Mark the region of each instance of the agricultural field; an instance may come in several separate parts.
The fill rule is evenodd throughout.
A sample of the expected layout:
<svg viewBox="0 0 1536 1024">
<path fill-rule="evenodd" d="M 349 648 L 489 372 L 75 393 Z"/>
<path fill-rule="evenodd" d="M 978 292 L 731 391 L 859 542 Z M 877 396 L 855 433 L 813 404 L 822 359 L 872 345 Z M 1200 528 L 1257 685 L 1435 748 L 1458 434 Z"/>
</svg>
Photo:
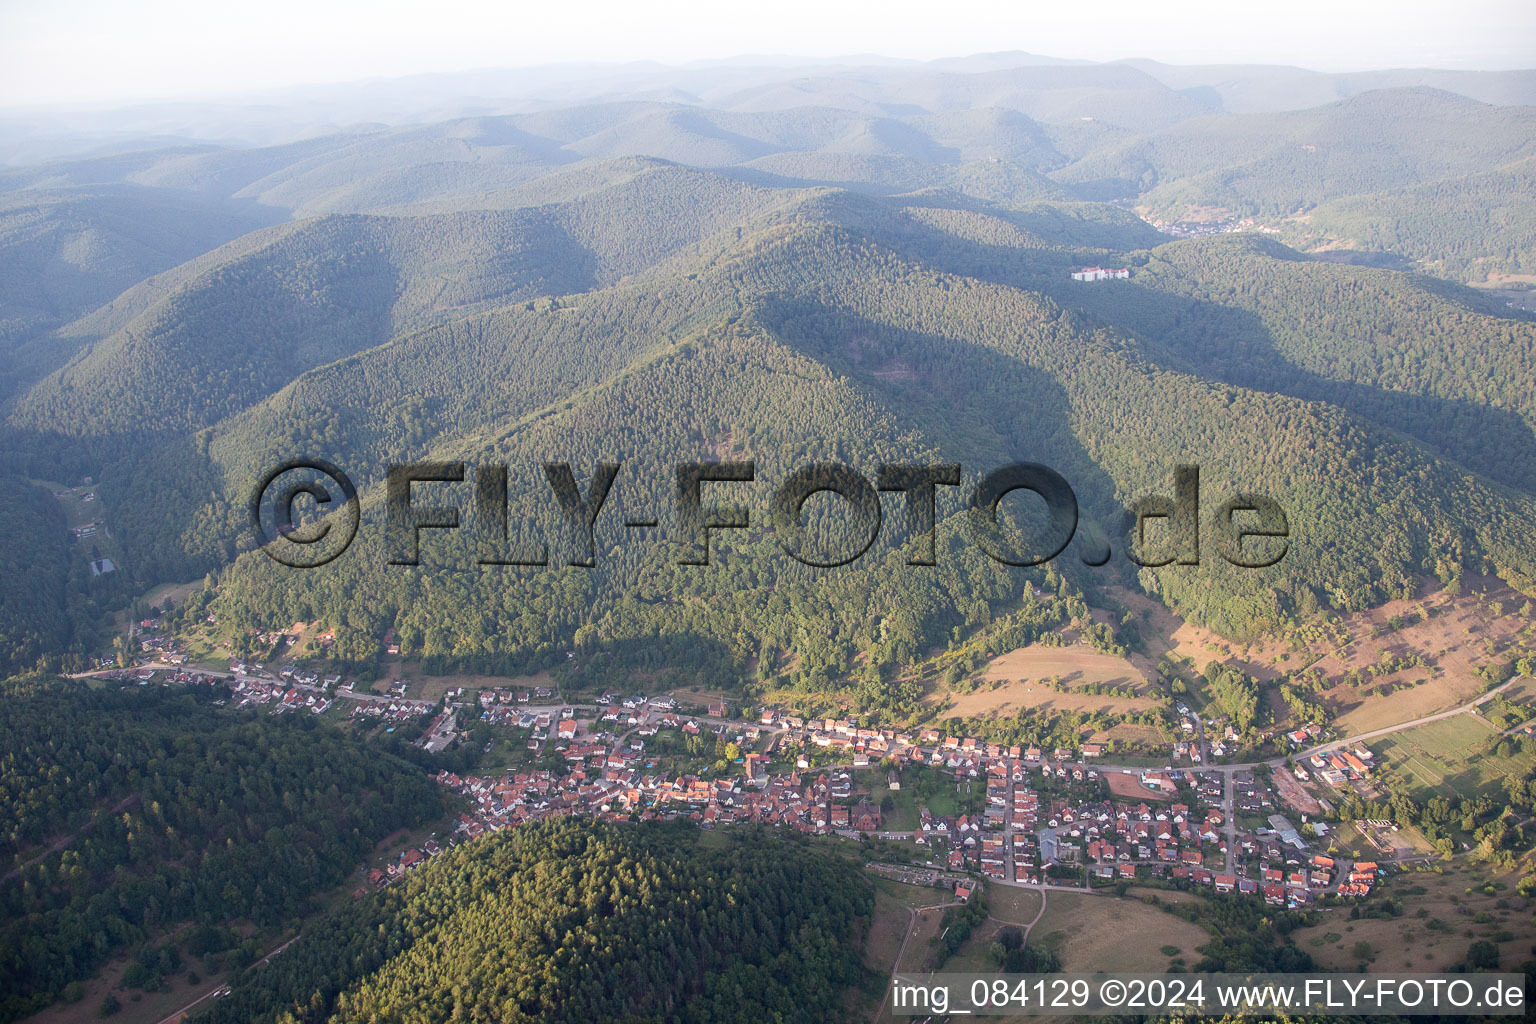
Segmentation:
<svg viewBox="0 0 1536 1024">
<path fill-rule="evenodd" d="M 1536 767 L 1536 751 L 1529 746 L 1511 757 L 1494 757 L 1487 754 L 1488 743 L 1499 734 L 1495 727 L 1478 715 L 1463 714 L 1398 733 L 1370 744 L 1380 760 L 1380 776 L 1419 799 L 1437 795 L 1470 795 L 1498 792 L 1504 776 L 1511 774 L 1525 775 Z"/>
<path fill-rule="evenodd" d="M 1137 776 L 1122 772 L 1105 772 L 1103 778 L 1116 798 L 1124 800 L 1134 800 L 1154 802 L 1166 802 L 1172 799 L 1172 795 L 1145 787 Z"/>
<path fill-rule="evenodd" d="M 1145 651 L 1133 656 L 1138 663 L 1166 659 L 1183 662 L 1197 674 L 1212 660 L 1229 663 L 1262 682 L 1312 668 L 1333 684 L 1321 693 L 1337 715 L 1336 725 L 1344 736 L 1366 732 L 1444 711 L 1472 700 L 1487 687 L 1478 673 L 1485 665 L 1506 661 L 1519 652 L 1536 649 L 1536 620 L 1525 610 L 1530 602 L 1494 578 L 1469 578 L 1460 596 L 1427 586 L 1412 599 L 1392 601 L 1377 608 L 1313 622 L 1287 636 L 1269 636 L 1244 645 L 1187 622 L 1143 597 L 1118 588 L 1111 595 L 1138 616 Z M 1370 670 L 1385 659 L 1399 665 L 1416 660 L 1423 663 L 1373 675 Z"/>
<path fill-rule="evenodd" d="M 1485 865 L 1462 862 L 1440 874 L 1429 870 L 1405 873 L 1386 879 L 1364 908 L 1396 899 L 1404 911 L 1400 917 L 1350 919 L 1350 909 L 1340 907 L 1323 911 L 1323 923 L 1292 933 L 1296 943 L 1324 968 L 1354 971 L 1363 961 L 1372 972 L 1430 972 L 1450 969 L 1464 962 L 1470 944 L 1483 939 L 1497 943 L 1501 970 L 1512 970 L 1531 959 L 1536 930 L 1532 917 L 1533 901 L 1515 894 L 1519 873 L 1491 873 Z"/>
<path fill-rule="evenodd" d="M 946 699 L 952 704 L 948 714 L 962 717 L 1014 713 L 1023 708 L 1059 711 L 1108 711 L 1120 713 L 1142 712 L 1161 707 L 1162 701 L 1153 694 L 1147 677 L 1129 660 L 1102 653 L 1084 644 L 1062 647 L 1035 644 L 994 657 L 977 675 L 972 692 L 941 685 L 927 699 L 934 704 Z M 1095 684 L 1128 692 L 1132 696 L 1112 696 L 1087 692 L 1086 688 Z"/>
<path fill-rule="evenodd" d="M 1158 973 L 1167 970 L 1172 955 L 1161 952 L 1161 945 L 1177 946 L 1188 963 L 1198 958 L 1194 951 L 1211 939 L 1205 929 L 1156 907 L 1133 900 L 1102 896 L 1051 892 L 1044 917 L 1032 932 L 1030 942 L 1040 942 L 1057 954 L 1066 973 L 1105 970 L 1129 973 Z"/>
</svg>

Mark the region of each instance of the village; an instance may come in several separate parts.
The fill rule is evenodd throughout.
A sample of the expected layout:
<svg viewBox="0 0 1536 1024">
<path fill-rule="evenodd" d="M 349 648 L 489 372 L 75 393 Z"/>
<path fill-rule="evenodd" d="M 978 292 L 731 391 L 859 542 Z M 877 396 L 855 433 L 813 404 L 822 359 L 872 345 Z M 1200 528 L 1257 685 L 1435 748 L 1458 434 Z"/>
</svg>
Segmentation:
<svg viewBox="0 0 1536 1024">
<path fill-rule="evenodd" d="M 1084 889 L 1152 879 L 1294 907 L 1367 895 L 1378 877 L 1378 863 L 1336 858 L 1311 849 L 1329 826 L 1304 814 L 1299 828 L 1280 812 L 1295 809 L 1296 779 L 1312 772 L 1346 781 L 1369 772 L 1367 749 L 1316 753 L 1287 766 L 1127 767 L 1104 764 L 1106 749 L 1088 742 L 1073 750 L 990 743 L 925 728 L 914 732 L 862 727 L 847 719 L 808 719 L 769 707 L 744 721 L 719 701 L 687 714 L 673 696 L 602 694 L 586 705 L 563 703 L 549 687 L 480 689 L 472 702 L 456 687 L 439 702 L 410 699 L 399 682 L 386 695 L 359 691 L 348 681 L 286 664 L 271 674 L 261 665 L 235 662 L 227 674 L 175 669 L 158 671 L 162 683 L 227 687 L 235 708 L 263 708 L 272 713 L 342 714 L 345 720 L 389 733 L 410 723 L 416 743 L 434 752 L 448 748 L 472 719 L 505 730 L 537 764 L 485 772 L 439 772 L 435 781 L 468 800 L 449 836 L 416 844 L 370 872 L 370 883 L 383 886 L 459 842 L 542 818 L 575 815 L 612 820 L 688 820 L 707 830 L 738 824 L 764 824 L 816 835 L 879 842 L 882 860 L 902 860 L 946 886 L 970 890 L 975 878 L 1002 885 Z M 654 748 L 663 740 L 690 737 L 727 744 L 738 753 L 726 766 L 671 773 L 659 770 Z M 157 669 L 144 668 L 112 674 L 144 685 L 157 676 Z M 903 795 L 903 821 L 892 820 L 896 795 Z"/>
<path fill-rule="evenodd" d="M 692 820 L 706 830 L 734 823 L 762 823 L 813 834 L 909 844 L 911 859 L 941 871 L 971 873 L 1005 885 L 1077 887 L 1159 877 L 1213 890 L 1252 895 L 1274 905 L 1301 907 L 1320 899 L 1366 895 L 1377 877 L 1378 866 L 1310 854 L 1301 833 L 1277 812 L 1252 832 L 1235 828 L 1234 815 L 1250 817 L 1274 810 L 1276 797 L 1253 773 L 1167 769 L 1119 770 L 1092 764 L 1104 752 L 1091 743 L 1076 751 L 990 744 L 925 729 L 916 734 L 858 727 L 845 720 L 808 720 L 765 709 L 755 725 L 678 714 L 671 699 L 628 698 L 590 721 L 576 718 L 573 709 L 519 713 L 518 722 L 532 722 L 531 745 L 551 737 L 569 767 L 565 773 L 547 769 L 463 776 L 442 772 L 437 781 L 469 799 L 472 809 L 460 817 L 455 836 L 469 838 L 544 817 L 576 814 L 616 820 Z M 710 731 L 746 745 L 767 737 L 766 748 L 743 755 L 740 773 L 711 779 L 697 775 L 664 776 L 649 769 L 645 739 L 672 728 L 689 735 Z M 955 790 L 985 795 L 979 813 L 941 814 L 919 804 L 916 828 L 895 829 L 870 794 L 876 781 L 886 793 L 899 792 L 907 774 L 938 771 Z M 814 767 L 805 752 L 780 771 L 769 770 L 776 748 L 838 750 L 837 764 Z M 493 696 L 488 716 L 501 711 Z"/>
</svg>

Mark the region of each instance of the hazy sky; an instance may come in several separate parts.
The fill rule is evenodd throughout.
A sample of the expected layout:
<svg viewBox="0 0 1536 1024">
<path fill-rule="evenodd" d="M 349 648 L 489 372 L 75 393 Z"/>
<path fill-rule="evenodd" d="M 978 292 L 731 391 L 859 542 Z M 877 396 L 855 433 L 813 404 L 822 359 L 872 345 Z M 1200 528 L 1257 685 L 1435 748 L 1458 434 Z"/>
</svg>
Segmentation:
<svg viewBox="0 0 1536 1024">
<path fill-rule="evenodd" d="M 0 106 L 205 96 L 288 85 L 442 71 L 584 61 L 656 60 L 673 63 L 754 53 L 824 56 L 867 53 L 922 59 L 1018 49 L 1055 56 L 1101 60 L 1140 56 L 1178 63 L 1243 62 L 1292 63 L 1328 71 L 1403 66 L 1504 68 L 1536 66 L 1536 3 L 1531 0 L 1110 0 L 882 0 L 776 0 L 766 3 L 612 0 L 437 0 L 428 4 L 384 0 L 277 0 L 240 4 L 208 0 L 0 0 Z"/>
</svg>

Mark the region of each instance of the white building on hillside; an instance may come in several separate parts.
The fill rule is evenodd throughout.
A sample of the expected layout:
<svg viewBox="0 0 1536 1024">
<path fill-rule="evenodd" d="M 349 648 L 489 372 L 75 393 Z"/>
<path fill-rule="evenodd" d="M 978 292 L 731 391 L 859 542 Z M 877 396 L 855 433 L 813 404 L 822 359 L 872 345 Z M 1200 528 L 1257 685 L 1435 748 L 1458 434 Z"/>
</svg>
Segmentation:
<svg viewBox="0 0 1536 1024">
<path fill-rule="evenodd" d="M 1083 281 L 1097 281 L 1111 279 L 1127 279 L 1129 275 L 1129 268 L 1117 268 L 1085 267 L 1071 275 L 1074 280 Z"/>
</svg>

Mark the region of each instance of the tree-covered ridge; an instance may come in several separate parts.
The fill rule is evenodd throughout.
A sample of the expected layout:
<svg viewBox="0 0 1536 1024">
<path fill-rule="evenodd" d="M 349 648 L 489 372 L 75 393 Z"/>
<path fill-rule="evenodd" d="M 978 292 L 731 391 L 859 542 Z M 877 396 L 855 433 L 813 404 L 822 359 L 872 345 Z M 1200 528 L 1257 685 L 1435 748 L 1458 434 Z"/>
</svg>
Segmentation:
<svg viewBox="0 0 1536 1024">
<path fill-rule="evenodd" d="M 313 910 L 312 897 L 343 880 L 378 841 L 397 829 L 422 823 L 444 812 L 442 792 L 416 767 L 307 719 L 233 716 L 215 710 L 203 694 L 136 689 L 97 689 L 34 677 L 0 684 L 0 784 L 7 871 L 0 886 L 0 1019 L 13 1019 L 53 1002 L 66 984 L 90 976 L 113 951 L 158 937 L 182 921 L 218 926 L 235 919 L 275 925 Z"/>
<path fill-rule="evenodd" d="M 1268 114 L 1217 114 L 1189 120 L 1094 153 L 1054 176 L 1059 181 L 1088 184 L 1106 178 L 1158 215 L 1177 219 L 1190 207 L 1221 207 L 1234 216 L 1286 217 L 1329 200 L 1482 171 L 1536 154 L 1536 107 L 1495 107 L 1438 90 L 1421 88 L 1371 92 L 1308 110 Z"/>
<path fill-rule="evenodd" d="M 1514 395 L 1479 362 L 1522 359 L 1528 327 L 1389 274 L 1301 261 L 1293 254 L 1218 240 L 1159 249 L 1122 291 L 1066 289 L 1069 252 L 1036 248 L 1023 215 L 820 193 L 760 221 L 738 241 L 730 232 L 611 288 L 474 315 L 305 374 L 275 397 L 224 423 L 187 455 L 199 478 L 226 481 L 216 502 L 166 504 L 160 470 L 142 473 L 139 533 L 220 559 L 238 550 L 246 491 L 265 468 L 298 451 L 346 465 L 365 488 L 364 535 L 339 563 L 304 575 L 249 557 L 222 580 L 220 614 L 240 628 L 319 618 L 342 627 L 347 648 L 360 655 L 393 625 L 412 652 L 484 669 L 536 663 L 574 643 L 621 644 L 659 635 L 720 640 L 738 664 L 771 647 L 839 672 L 857 650 L 912 653 L 1011 607 L 1026 576 L 981 557 L 958 518 L 946 526 L 947 568 L 914 571 L 883 545 L 850 570 L 804 574 L 761 533 L 753 553 L 706 571 L 681 567 L 613 525 L 629 513 L 670 516 L 672 467 L 681 460 L 756 458 L 764 490 L 800 461 L 837 459 L 871 473 L 885 461 L 961 461 L 973 475 L 1020 458 L 1048 463 L 1069 478 L 1088 516 L 1116 530 L 1116 509 L 1144 493 L 1167 493 L 1176 461 L 1201 461 L 1206 513 L 1236 488 L 1266 491 L 1288 511 L 1295 547 L 1287 562 L 1264 572 L 1233 570 L 1207 549 L 1204 565 L 1149 571 L 1145 583 L 1184 613 L 1231 633 L 1248 634 L 1324 605 L 1349 610 L 1408 592 L 1423 574 L 1494 565 L 1518 585 L 1529 585 L 1531 495 L 1507 492 L 1404 439 L 1390 417 L 1414 366 L 1370 346 L 1354 361 L 1357 392 L 1297 392 L 1295 364 L 1275 356 L 1275 377 L 1223 382 L 1225 361 L 1179 339 L 1205 321 L 1213 346 L 1248 289 L 1225 287 L 1158 320 L 1160 295 L 1204 274 L 1272 278 L 1262 300 L 1296 363 L 1312 358 L 1311 331 L 1285 325 L 1319 323 L 1360 346 L 1379 321 L 1397 338 L 1423 333 L 1458 355 L 1454 366 L 1428 359 L 1422 390 L 1468 395 L 1467 410 Z M 513 465 L 513 523 L 527 523 L 551 507 L 537 464 L 570 460 L 582 474 L 613 458 L 629 465 L 600 537 L 598 569 L 547 572 L 479 570 L 471 531 L 427 541 L 446 573 L 387 570 L 377 484 L 388 461 L 426 457 Z M 958 514 L 965 488 L 943 494 L 945 520 Z M 1383 289 L 1403 294 L 1391 311 L 1381 311 Z M 1085 588 L 1075 548 L 1063 557 Z M 1235 364 L 1251 375 L 1266 365 L 1253 357 Z M 1511 459 L 1496 479 L 1525 464 Z"/>
<path fill-rule="evenodd" d="M 1389 252 L 1414 260 L 1444 276 L 1471 282 L 1486 280 L 1492 274 L 1525 275 L 1536 273 L 1536 206 L 1529 198 L 1536 193 L 1536 160 L 1528 159 L 1478 173 L 1331 201 L 1315 208 L 1286 232 L 1310 246 L 1326 242 L 1368 251 Z"/>
<path fill-rule="evenodd" d="M 549 571 L 476 570 L 480 544 L 471 531 L 427 538 L 426 557 L 435 568 L 389 575 L 373 571 L 389 557 L 378 508 L 368 502 L 356 560 L 301 576 L 270 573 L 264 558 L 241 560 L 219 587 L 219 614 L 238 629 L 289 608 L 313 616 L 343 615 L 346 626 L 337 643 L 366 658 L 382 631 L 394 625 L 406 650 L 437 660 L 459 660 L 502 671 L 542 660 L 572 644 L 640 655 L 663 638 L 700 641 L 670 667 L 688 672 L 713 666 L 716 643 L 739 665 L 762 651 L 792 652 L 808 673 L 842 673 L 861 651 L 872 666 L 890 667 L 913 659 L 930 639 L 981 613 L 988 601 L 1004 605 L 1018 598 L 1028 574 L 989 563 L 970 545 L 946 500 L 942 568 L 904 569 L 906 530 L 893 505 L 882 540 L 856 565 L 834 573 L 798 567 L 767 534 L 762 500 L 754 501 L 756 527 L 743 538 L 717 536 L 710 567 L 678 566 L 669 542 L 638 544 L 617 525 L 630 516 L 658 515 L 664 539 L 677 537 L 672 494 L 676 459 L 753 456 L 763 483 L 752 489 L 759 497 L 805 460 L 854 456 L 894 462 L 938 460 L 943 454 L 863 388 L 768 336 L 754 316 L 705 330 L 551 415 L 516 424 L 499 439 L 473 435 L 432 451 L 433 458 L 464 458 L 473 465 L 510 464 L 512 544 L 530 545 L 533 525 L 552 528 L 547 486 L 536 468 L 542 452 L 559 451 L 584 478 L 600 459 L 619 459 L 624 465 L 598 532 L 596 570 L 560 568 L 574 553 L 568 537 L 549 529 Z M 1004 450 L 983 426 L 966 448 L 1003 458 Z"/>
<path fill-rule="evenodd" d="M 558 819 L 522 827 L 464 845 L 392 887 L 310 926 L 279 960 L 245 977 L 205 1015 L 211 1022 L 445 1022 L 457 1020 L 615 1022 L 823 1021 L 839 1016 L 845 990 L 864 976 L 853 944 L 860 924 L 872 911 L 872 888 L 853 865 L 818 851 L 806 840 L 767 829 L 732 837 L 725 849 L 700 849 L 692 826 L 628 826 Z"/>
<path fill-rule="evenodd" d="M 332 213 L 397 212 L 424 205 L 496 207 L 498 194 L 542 188 L 541 180 L 594 161 L 650 158 L 709 168 L 734 168 L 769 184 L 835 184 L 891 192 L 944 184 L 998 200 L 1126 198 L 1144 193 L 1158 209 L 1170 204 L 1225 205 L 1238 212 L 1293 211 L 1332 198 L 1481 171 L 1527 155 L 1529 117 L 1523 107 L 1496 107 L 1432 87 L 1385 87 L 1288 113 L 1218 113 L 1220 104 L 1169 88 L 1140 69 L 1121 66 L 1015 68 L 964 74 L 882 74 L 809 80 L 717 97 L 723 105 L 617 101 L 326 136 L 291 144 L 240 150 L 182 148 L 19 168 L 0 174 L 0 190 L 135 185 L 309 217 Z"/>
<path fill-rule="evenodd" d="M 1536 402 L 1528 383 L 1536 377 L 1536 318 L 1506 309 L 1468 290 L 1420 276 L 1309 260 L 1274 241 L 1238 234 L 1163 245 L 1138 264 L 1135 282 L 1124 288 L 1094 290 L 1053 288 L 1054 295 L 1077 303 L 1142 338 L 1152 350 L 1186 370 L 1245 387 L 1331 404 L 1403 434 L 1494 480 L 1531 492 L 1536 489 L 1536 463 L 1524 456 L 1536 430 Z"/>
<path fill-rule="evenodd" d="M 87 437 L 182 433 L 208 426 L 271 394 L 297 374 L 428 326 L 513 300 L 586 291 L 645 269 L 686 246 L 791 200 L 796 194 L 756 187 L 670 165 L 656 164 L 562 203 L 414 216 L 333 216 L 272 228 L 203 256 L 184 272 L 168 276 L 161 294 L 136 297 L 148 306 L 127 322 L 109 316 L 93 317 L 111 330 L 33 389 L 10 418 L 17 427 Z"/>
<path fill-rule="evenodd" d="M 1223 238 L 1170 245 L 1125 208 L 1026 196 L 1099 195 L 1140 159 L 1158 182 L 1312 147 L 1386 180 L 1419 180 L 1524 151 L 1528 113 L 1423 90 L 1375 93 L 1284 116 L 1189 118 L 1127 146 L 1128 130 L 1079 119 L 1041 121 L 1002 100 L 1052 77 L 1034 73 L 935 81 L 929 112 L 898 119 L 824 107 L 722 112 L 651 103 L 612 104 L 428 125 L 261 153 L 261 174 L 224 152 L 141 155 L 43 175 L 132 173 L 136 180 L 234 186 L 240 201 L 350 189 L 359 212 L 258 231 L 132 290 L 55 337 L 87 350 L 8 409 L 0 450 L 4 467 L 41 479 L 95 475 L 132 583 L 191 579 L 228 566 L 247 545 L 246 492 L 268 467 L 299 454 L 328 457 L 361 479 L 369 505 L 385 463 L 428 456 L 515 464 L 621 458 L 654 480 L 683 458 L 754 457 L 765 481 L 795 458 L 837 459 L 872 471 L 891 457 L 960 461 L 975 471 L 1026 458 L 1056 466 L 1077 488 L 1087 516 L 1111 531 L 1125 502 L 1166 488 L 1175 462 L 1202 462 L 1207 510 L 1236 487 L 1266 487 L 1292 515 L 1294 557 L 1273 572 L 1232 574 L 1222 564 L 1147 572 L 1144 585 L 1197 620 L 1246 635 L 1322 605 L 1354 609 L 1403 591 L 1424 574 L 1493 567 L 1524 588 L 1530 578 L 1530 495 L 1529 322 L 1471 296 L 1398 274 L 1314 263 L 1278 246 Z M 902 650 L 924 648 L 1012 606 L 1021 574 L 963 556 L 953 575 L 906 578 L 881 596 L 916 610 L 909 616 L 850 597 L 790 601 L 795 630 L 759 625 L 761 605 L 801 586 L 794 565 L 755 568 L 738 626 L 713 584 L 739 588 L 738 577 L 676 579 L 604 535 L 608 571 L 534 574 L 499 592 L 502 574 L 475 570 L 447 582 L 453 627 L 422 603 L 418 585 L 371 569 L 315 573 L 301 587 L 238 568 L 223 580 L 231 622 L 274 627 L 284 615 L 340 622 L 359 653 L 392 624 L 437 657 L 504 665 L 569 649 L 579 636 L 618 644 L 650 630 L 678 639 L 695 629 L 747 659 L 816 621 L 815 663 L 834 667 L 896 615 Z M 730 153 L 714 171 L 621 153 L 653 137 Z M 469 173 L 516 167 L 516 180 L 466 192 L 424 170 L 448 154 Z M 768 161 L 849 161 L 846 191 L 766 168 Z M 875 180 L 893 162 L 943 170 L 917 193 Z M 1083 288 L 1067 272 L 1087 264 L 1132 265 L 1133 281 Z M 372 160 L 412 187 L 363 196 Z M 1144 89 L 1146 75 L 1117 71 L 1094 87 Z M 553 594 L 588 594 L 571 612 L 553 612 Z M 946 543 L 973 548 L 957 521 Z M 677 600 L 631 603 L 663 587 Z M 1469 148 L 1450 145 L 1457 132 L 1479 134 Z"/>
<path fill-rule="evenodd" d="M 8 270 L 0 279 L 0 393 L 8 393 L 13 359 L 32 366 L 43 355 L 16 350 L 28 339 L 95 309 L 146 277 L 175 266 L 280 216 L 277 211 L 242 212 L 202 199 L 124 182 L 85 188 L 52 187 L 0 192 L 0 261 Z"/>
<path fill-rule="evenodd" d="M 70 559 L 68 532 L 57 504 L 45 489 L 16 476 L 0 475 L 0 486 L 8 496 L 0 505 L 0 563 L 0 636 L 0 674 L 32 669 L 47 655 L 68 648 L 75 627 L 70 618 L 70 593 L 86 587 L 79 574 L 87 570 L 82 559 Z"/>
</svg>

